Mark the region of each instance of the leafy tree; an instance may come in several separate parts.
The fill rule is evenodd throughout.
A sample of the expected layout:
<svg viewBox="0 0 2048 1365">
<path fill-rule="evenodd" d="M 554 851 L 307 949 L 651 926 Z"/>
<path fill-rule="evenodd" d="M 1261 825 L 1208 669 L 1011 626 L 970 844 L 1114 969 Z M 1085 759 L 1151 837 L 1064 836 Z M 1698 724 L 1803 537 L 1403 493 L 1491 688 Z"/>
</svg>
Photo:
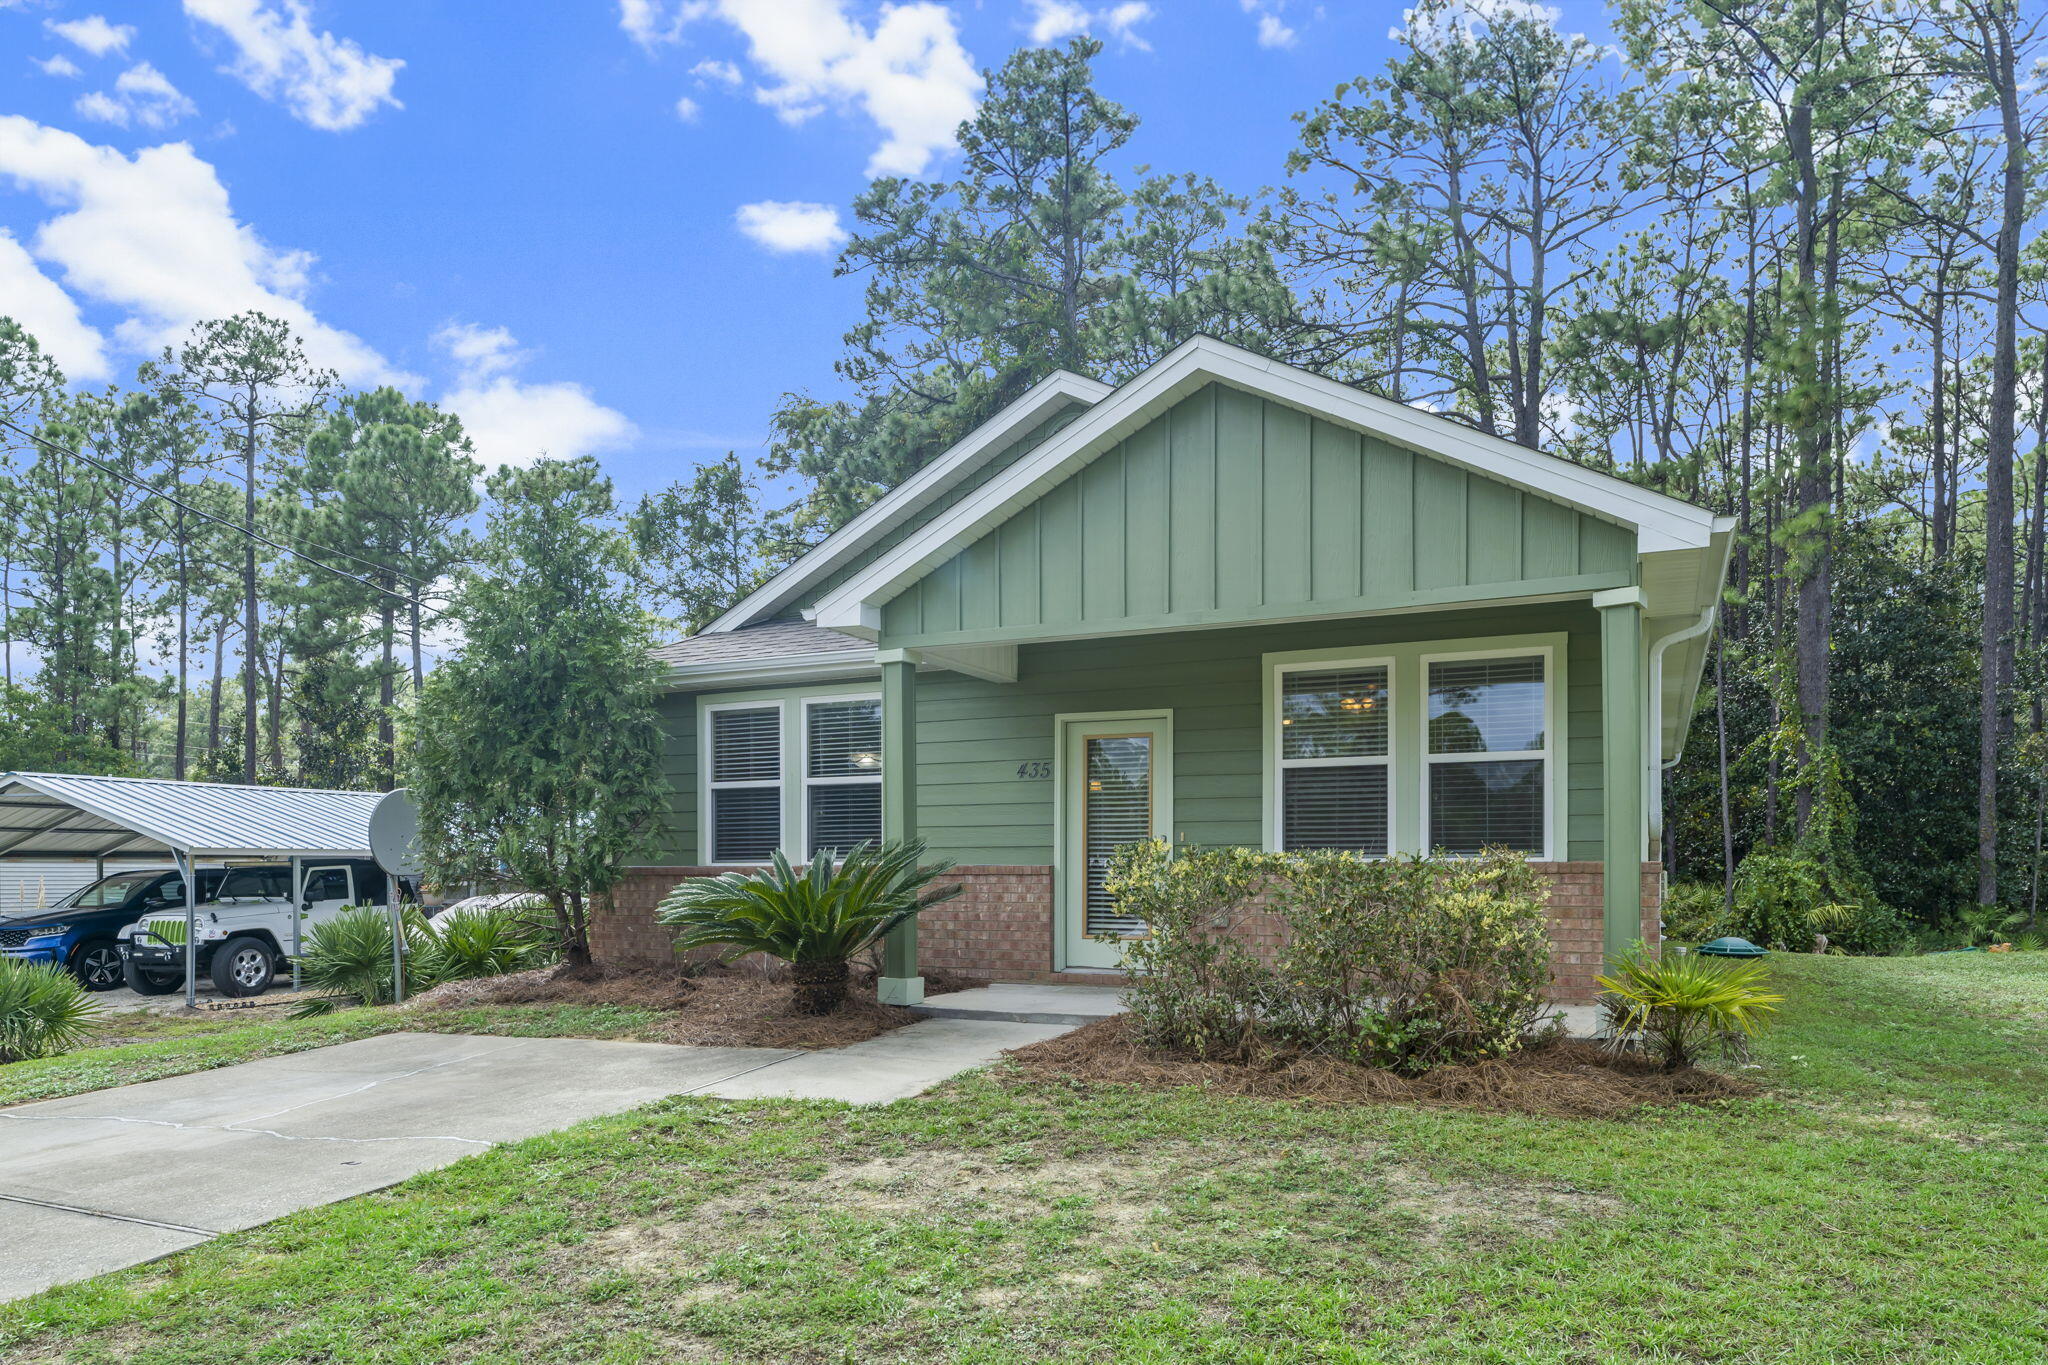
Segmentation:
<svg viewBox="0 0 2048 1365">
<path fill-rule="evenodd" d="M 585 458 L 501 469 L 486 484 L 492 502 L 475 569 L 463 574 L 450 612 L 466 640 L 460 653 L 430 673 L 416 710 L 410 787 L 420 806 L 426 856 L 440 882 L 507 879 L 547 899 L 564 959 L 572 968 L 589 964 L 588 918 L 591 906 L 606 901 L 629 859 L 656 837 L 668 790 L 661 768 L 649 620 L 635 602 L 630 541 L 615 521 L 612 487 Z"/>
<path fill-rule="evenodd" d="M 629 521 L 644 581 L 655 602 L 668 606 L 690 634 L 700 630 L 764 582 L 778 564 L 767 535 L 757 486 L 734 452 L 699 467 L 688 482 L 679 481 L 640 500 Z"/>
</svg>

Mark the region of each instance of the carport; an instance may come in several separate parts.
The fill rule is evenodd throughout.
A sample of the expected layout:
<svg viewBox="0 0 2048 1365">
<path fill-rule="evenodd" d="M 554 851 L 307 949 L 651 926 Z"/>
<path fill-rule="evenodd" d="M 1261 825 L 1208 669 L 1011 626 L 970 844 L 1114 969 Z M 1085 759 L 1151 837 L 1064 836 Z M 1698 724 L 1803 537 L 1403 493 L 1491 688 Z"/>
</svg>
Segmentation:
<svg viewBox="0 0 2048 1365">
<path fill-rule="evenodd" d="M 383 793 L 260 787 L 170 780 L 13 772 L 0 774 L 0 859 L 94 860 L 103 872 L 106 859 L 167 858 L 175 864 L 185 883 L 187 945 L 197 945 L 197 861 L 288 861 L 291 865 L 294 953 L 299 950 L 297 917 L 303 891 L 302 868 L 307 860 L 372 857 L 369 820 Z M 196 1004 L 196 951 L 186 951 L 186 1002 Z"/>
</svg>

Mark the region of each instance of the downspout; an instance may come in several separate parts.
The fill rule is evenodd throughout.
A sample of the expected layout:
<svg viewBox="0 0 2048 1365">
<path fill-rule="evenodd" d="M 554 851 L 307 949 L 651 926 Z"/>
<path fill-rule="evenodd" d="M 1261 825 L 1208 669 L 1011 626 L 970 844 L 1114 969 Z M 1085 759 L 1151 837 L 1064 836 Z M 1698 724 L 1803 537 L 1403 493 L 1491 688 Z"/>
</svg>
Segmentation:
<svg viewBox="0 0 2048 1365">
<path fill-rule="evenodd" d="M 1648 728 L 1645 747 L 1646 812 L 1647 828 L 1646 847 L 1661 846 L 1663 831 L 1663 772 L 1676 765 L 1683 751 L 1660 763 L 1660 743 L 1662 727 L 1662 682 L 1665 651 L 1672 645 L 1698 637 L 1710 630 L 1714 623 L 1717 607 L 1709 606 L 1702 613 L 1698 623 L 1652 641 L 1649 653 L 1649 705 L 1645 708 Z"/>
</svg>

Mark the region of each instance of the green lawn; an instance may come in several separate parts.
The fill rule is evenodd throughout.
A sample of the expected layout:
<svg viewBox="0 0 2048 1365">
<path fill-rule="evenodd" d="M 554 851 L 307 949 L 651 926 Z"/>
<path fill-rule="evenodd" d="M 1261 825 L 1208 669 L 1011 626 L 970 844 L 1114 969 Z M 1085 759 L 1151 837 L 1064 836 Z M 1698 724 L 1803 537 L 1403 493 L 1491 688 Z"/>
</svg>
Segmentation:
<svg viewBox="0 0 2048 1365">
<path fill-rule="evenodd" d="M 998 1070 L 877 1111 L 804 1103 L 678 1100 L 481 1155 L 383 1192 L 222 1239 L 178 1257 L 0 1309 L 0 1359 L 151 1362 L 962 1361 L 1298 1362 L 1303 1361 L 2037 1362 L 2048 1358 L 2048 1152 L 2048 955 L 1901 960 L 1781 959 L 1788 1017 L 1759 1056 L 1774 1098 L 1723 1109 L 1666 1111 L 1626 1121 L 1559 1121 L 1392 1107 L 1355 1109 L 1027 1083 Z"/>
</svg>

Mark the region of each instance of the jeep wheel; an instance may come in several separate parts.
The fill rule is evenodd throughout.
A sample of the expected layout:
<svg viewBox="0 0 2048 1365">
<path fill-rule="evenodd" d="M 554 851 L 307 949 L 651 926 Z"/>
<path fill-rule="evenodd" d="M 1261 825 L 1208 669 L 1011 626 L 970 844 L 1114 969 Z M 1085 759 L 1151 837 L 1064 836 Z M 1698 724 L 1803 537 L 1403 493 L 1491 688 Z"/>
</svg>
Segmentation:
<svg viewBox="0 0 2048 1365">
<path fill-rule="evenodd" d="M 100 992 L 113 989 L 123 984 L 124 966 L 116 941 L 106 936 L 85 940 L 74 952 L 70 965 L 72 972 L 88 991 Z"/>
<path fill-rule="evenodd" d="M 123 961 L 124 979 L 128 987 L 140 995 L 153 996 L 168 994 L 182 988 L 182 976 L 174 973 L 148 971 L 140 968 L 132 961 Z"/>
<path fill-rule="evenodd" d="M 271 948 L 262 940 L 251 937 L 240 937 L 229 940 L 212 955 L 211 976 L 218 991 L 224 996 L 243 997 L 261 994 L 271 983 L 276 969 Z"/>
</svg>

